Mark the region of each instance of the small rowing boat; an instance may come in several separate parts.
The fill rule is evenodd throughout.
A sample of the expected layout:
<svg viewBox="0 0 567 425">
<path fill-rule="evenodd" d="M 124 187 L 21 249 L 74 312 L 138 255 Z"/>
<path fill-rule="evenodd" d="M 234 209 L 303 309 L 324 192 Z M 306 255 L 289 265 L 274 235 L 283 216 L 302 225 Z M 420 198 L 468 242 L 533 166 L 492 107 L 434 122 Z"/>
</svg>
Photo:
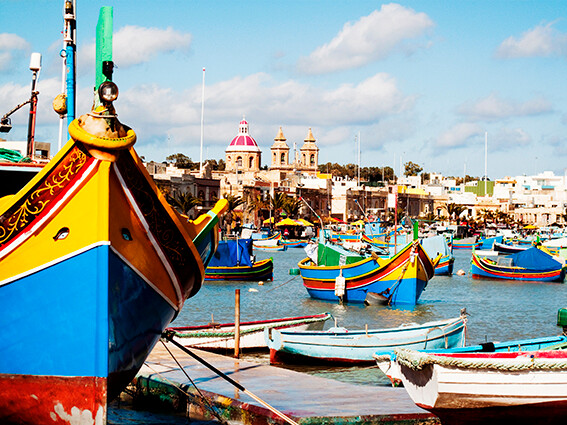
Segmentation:
<svg viewBox="0 0 567 425">
<path fill-rule="evenodd" d="M 258 321 L 240 322 L 240 348 L 249 350 L 258 349 L 262 349 L 267 347 L 264 337 L 264 329 L 294 329 L 303 331 L 310 330 L 319 330 L 323 329 L 324 323 L 332 316 L 328 313 L 323 313 L 314 315 L 263 320 Z M 185 327 L 170 327 L 165 331 L 170 331 L 174 333 L 174 339 L 181 344 L 185 346 L 214 351 L 225 351 L 234 349 L 235 323 L 227 323 L 221 324 L 212 322 L 206 325 Z"/>
<path fill-rule="evenodd" d="M 373 355 L 378 352 L 389 352 L 398 347 L 411 347 L 416 349 L 435 348 L 448 348 L 464 345 L 466 324 L 466 317 L 464 315 L 452 319 L 430 322 L 419 325 L 401 326 L 397 328 L 365 330 L 350 330 L 335 327 L 325 331 L 302 331 L 269 329 L 265 331 L 266 344 L 270 349 L 270 363 L 276 364 L 281 363 L 370 363 L 374 361 Z"/>
</svg>

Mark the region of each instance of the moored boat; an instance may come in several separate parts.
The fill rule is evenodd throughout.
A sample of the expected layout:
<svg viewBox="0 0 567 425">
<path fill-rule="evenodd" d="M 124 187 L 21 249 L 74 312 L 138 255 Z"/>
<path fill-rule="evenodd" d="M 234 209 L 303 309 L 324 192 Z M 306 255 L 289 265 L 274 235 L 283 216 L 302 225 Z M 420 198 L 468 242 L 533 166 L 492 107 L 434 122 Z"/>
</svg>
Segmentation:
<svg viewBox="0 0 567 425">
<path fill-rule="evenodd" d="M 308 244 L 306 241 L 297 239 L 293 240 L 285 239 L 281 239 L 280 242 L 281 244 L 286 246 L 288 248 L 304 248 Z"/>
<path fill-rule="evenodd" d="M 445 236 L 441 235 L 421 239 L 421 244 L 431 259 L 441 255 L 441 257 L 435 268 L 435 275 L 452 275 L 455 258 Z"/>
<path fill-rule="evenodd" d="M 299 262 L 298 266 L 305 287 L 311 297 L 331 301 L 356 302 L 363 303 L 370 292 L 382 297 L 385 304 L 406 304 L 415 305 L 428 282 L 434 275 L 435 266 L 439 258 L 433 261 L 429 257 L 418 241 L 412 242 L 391 258 L 387 257 L 383 258 L 377 255 L 364 255 L 351 252 L 338 245 L 326 242 L 323 231 L 318 245 L 316 260 L 308 257 Z"/>
<path fill-rule="evenodd" d="M 218 240 L 218 216 L 227 209 L 227 200 L 220 200 L 211 211 L 189 222 L 169 206 L 133 148 L 136 138 L 135 132 L 118 121 L 112 102 L 117 96 L 117 87 L 108 80 L 98 90 L 101 104 L 69 125 L 70 140 L 47 165 L 18 192 L 0 199 L 0 296 L 2 311 L 0 324 L 0 423 L 48 424 L 70 422 L 106 423 L 107 404 L 120 393 L 133 378 L 160 337 L 162 331 L 182 309 L 186 300 L 197 293 L 203 281 L 205 268 L 216 248 Z"/>
<path fill-rule="evenodd" d="M 445 348 L 463 346 L 465 341 L 466 317 L 462 316 L 456 318 L 425 323 L 420 325 L 405 325 L 397 328 L 385 329 L 349 330 L 335 327 L 325 331 L 310 331 L 278 330 L 274 329 L 265 331 L 266 343 L 270 350 L 270 363 L 294 362 L 313 363 L 370 363 L 374 361 L 373 355 L 378 352 L 389 352 L 398 347 L 406 347 L 418 349 L 431 348 Z"/>
<path fill-rule="evenodd" d="M 231 280 L 238 281 L 249 281 L 272 280 L 273 276 L 273 258 L 268 258 L 260 261 L 256 261 L 252 253 L 252 239 L 236 239 L 232 240 L 221 241 L 205 272 L 205 281 Z"/>
<path fill-rule="evenodd" d="M 405 388 L 412 399 L 418 406 L 433 412 L 445 423 L 501 423 L 511 421 L 515 423 L 546 423 L 564 416 L 567 411 L 567 350 L 486 353 L 430 354 L 404 349 L 395 350 L 396 360 L 400 365 L 402 381 Z"/>
<path fill-rule="evenodd" d="M 504 257 L 499 256 L 494 260 L 488 258 L 484 258 L 473 252 L 471 260 L 471 274 L 475 277 L 485 277 L 499 279 L 534 281 L 544 281 L 563 282 L 565 277 L 565 269 L 564 264 L 559 262 L 551 255 L 536 247 L 532 247 L 524 251 Z"/>
<path fill-rule="evenodd" d="M 504 254 L 512 254 L 524 251 L 530 247 L 526 245 L 521 246 L 517 245 L 511 245 L 503 243 L 494 242 L 493 246 L 493 250 Z"/>
<path fill-rule="evenodd" d="M 501 342 L 487 342 L 482 344 L 445 349 L 417 350 L 424 353 L 475 353 L 498 352 L 532 351 L 546 349 L 563 349 L 567 347 L 567 336 L 563 335 L 543 337 L 536 338 L 516 340 Z M 401 376 L 400 365 L 395 361 L 396 357 L 393 351 L 390 353 L 376 353 L 374 357 L 379 368 L 390 380 L 394 386 L 398 386 L 402 384 Z"/>
<path fill-rule="evenodd" d="M 478 242 L 476 237 L 467 237 L 469 238 L 459 239 L 453 239 L 452 246 L 453 249 L 467 249 L 480 248 L 482 242 Z"/>
<path fill-rule="evenodd" d="M 255 350 L 267 348 L 264 336 L 264 329 L 293 329 L 302 331 L 311 330 L 322 330 L 326 320 L 331 318 L 330 313 L 323 313 L 314 315 L 293 317 L 243 322 L 240 323 L 240 334 L 239 345 L 241 349 Z M 234 349 L 235 331 L 235 323 L 211 323 L 207 325 L 186 327 L 169 327 L 166 331 L 173 332 L 173 338 L 183 345 L 196 348 L 215 351 L 225 351 Z"/>
</svg>

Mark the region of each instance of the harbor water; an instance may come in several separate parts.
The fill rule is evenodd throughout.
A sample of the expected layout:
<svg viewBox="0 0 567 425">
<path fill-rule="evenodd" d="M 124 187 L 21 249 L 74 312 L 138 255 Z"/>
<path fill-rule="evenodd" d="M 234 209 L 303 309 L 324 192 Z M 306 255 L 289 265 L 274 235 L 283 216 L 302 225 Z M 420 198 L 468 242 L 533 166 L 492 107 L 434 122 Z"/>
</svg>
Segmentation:
<svg viewBox="0 0 567 425">
<path fill-rule="evenodd" d="M 274 252 L 254 251 L 258 260 L 272 256 L 274 260 L 274 280 L 266 282 L 206 282 L 196 296 L 187 301 L 184 308 L 171 326 L 184 326 L 206 324 L 213 320 L 220 323 L 234 322 L 235 289 L 240 289 L 241 322 L 283 317 L 308 315 L 325 312 L 330 312 L 338 325 L 351 329 L 391 328 L 410 323 L 420 323 L 459 316 L 460 310 L 466 307 L 468 314 L 467 345 L 488 342 L 556 335 L 563 331 L 556 324 L 558 308 L 567 307 L 567 285 L 558 283 L 527 282 L 479 279 L 470 277 L 471 250 L 455 250 L 454 274 L 450 276 L 436 276 L 429 283 L 416 306 L 366 306 L 362 304 L 342 304 L 312 299 L 302 285 L 301 276 L 290 275 L 290 269 L 297 269 L 297 263 L 306 256 L 303 248 L 291 248 L 286 251 Z M 294 370 L 363 385 L 389 385 L 387 378 L 375 367 L 335 367 L 293 366 Z M 269 363 L 268 353 L 252 354 L 245 353 L 243 359 Z M 455 273 L 462 269 L 466 274 L 462 277 Z M 331 319 L 324 328 L 334 325 Z"/>
</svg>

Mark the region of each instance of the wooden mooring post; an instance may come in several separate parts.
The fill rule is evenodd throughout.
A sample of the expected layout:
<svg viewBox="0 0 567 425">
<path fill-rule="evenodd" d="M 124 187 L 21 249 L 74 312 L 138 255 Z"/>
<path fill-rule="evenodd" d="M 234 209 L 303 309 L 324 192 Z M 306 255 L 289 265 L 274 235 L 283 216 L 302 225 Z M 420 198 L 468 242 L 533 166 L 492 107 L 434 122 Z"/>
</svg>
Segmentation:
<svg viewBox="0 0 567 425">
<path fill-rule="evenodd" d="M 240 345 L 240 289 L 235 289 L 235 326 L 234 333 L 235 331 L 234 357 L 239 359 Z"/>
</svg>

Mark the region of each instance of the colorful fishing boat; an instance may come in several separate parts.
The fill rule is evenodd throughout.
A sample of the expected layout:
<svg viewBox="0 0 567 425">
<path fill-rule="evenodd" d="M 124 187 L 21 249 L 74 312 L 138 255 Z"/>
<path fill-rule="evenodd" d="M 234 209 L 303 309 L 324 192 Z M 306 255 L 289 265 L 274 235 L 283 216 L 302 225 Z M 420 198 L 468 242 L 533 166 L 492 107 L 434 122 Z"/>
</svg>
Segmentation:
<svg viewBox="0 0 567 425">
<path fill-rule="evenodd" d="M 372 363 L 374 354 L 378 352 L 389 352 L 399 347 L 404 347 L 417 349 L 432 348 L 447 348 L 465 345 L 466 316 L 461 316 L 457 318 L 425 323 L 421 325 L 412 325 L 389 329 L 357 330 L 350 330 L 335 327 L 325 331 L 304 331 L 267 329 L 265 333 L 266 343 L 270 350 L 270 364 L 287 363 Z"/>
<path fill-rule="evenodd" d="M 470 238 L 458 239 L 454 239 L 452 243 L 453 250 L 454 249 L 466 249 L 473 250 L 471 249 L 476 248 L 478 249 L 482 245 L 481 242 L 477 242 L 476 237 L 468 237 Z"/>
<path fill-rule="evenodd" d="M 72 122 L 69 127 L 71 139 L 45 167 L 17 193 L 0 199 L 0 381 L 0 422 L 39 424 L 82 422 L 105 424 L 107 405 L 134 377 L 165 328 L 183 308 L 185 300 L 198 292 L 204 278 L 206 265 L 215 251 L 218 239 L 218 216 L 227 209 L 227 200 L 220 200 L 212 210 L 193 221 L 188 221 L 170 207 L 154 183 L 133 148 L 136 138 L 135 132 L 118 121 L 112 102 L 117 94 L 117 87 L 108 80 L 98 89 L 102 104 Z"/>
<path fill-rule="evenodd" d="M 521 252 L 507 256 L 499 256 L 495 260 L 481 257 L 473 251 L 471 261 L 471 274 L 475 277 L 485 277 L 499 279 L 505 279 L 531 281 L 542 281 L 563 282 L 565 277 L 565 269 L 564 264 L 556 260 L 553 256 L 534 246 Z"/>
<path fill-rule="evenodd" d="M 441 257 L 435 268 L 435 275 L 452 275 L 455 258 L 445 236 L 441 235 L 421 239 L 421 244 L 431 259 L 441 255 Z"/>
<path fill-rule="evenodd" d="M 281 244 L 286 246 L 288 248 L 303 248 L 307 246 L 307 242 L 304 240 L 298 240 L 300 239 L 293 240 L 285 239 L 281 239 L 280 242 Z"/>
<path fill-rule="evenodd" d="M 240 330 L 239 347 L 242 349 L 253 350 L 266 349 L 267 347 L 264 335 L 264 329 L 291 329 L 302 331 L 323 329 L 326 320 L 332 318 L 328 312 L 314 315 L 263 320 L 258 321 L 240 322 Z M 206 325 L 186 327 L 171 327 L 166 330 L 173 333 L 173 338 L 185 346 L 214 351 L 223 351 L 234 350 L 235 332 L 235 323 L 210 323 Z"/>
<path fill-rule="evenodd" d="M 272 280 L 273 276 L 273 259 L 269 258 L 259 261 L 255 261 L 252 251 L 252 239 L 236 239 L 232 240 L 220 241 L 218 247 L 205 272 L 205 281 L 231 280 L 238 281 L 257 281 Z"/>
<path fill-rule="evenodd" d="M 493 250 L 503 254 L 512 254 L 524 251 L 530 247 L 526 245 L 521 246 L 517 245 L 513 245 L 502 243 L 494 242 L 493 246 Z"/>
<path fill-rule="evenodd" d="M 316 256 L 306 258 L 299 262 L 298 266 L 306 289 L 311 297 L 324 300 L 363 303 L 369 293 L 382 297 L 385 304 L 406 304 L 415 305 L 428 282 L 434 275 L 434 269 L 440 257 L 432 261 L 418 241 L 412 242 L 391 258 L 377 255 L 368 255 L 351 252 L 340 246 L 325 241 L 325 231 L 321 233 Z"/>
<path fill-rule="evenodd" d="M 487 342 L 482 344 L 476 345 L 444 349 L 422 350 L 417 350 L 424 353 L 471 353 L 504 352 L 529 351 L 548 349 L 563 349 L 567 348 L 567 336 L 563 335 L 555 336 L 516 340 L 501 342 Z M 393 386 L 398 386 L 402 384 L 400 365 L 395 361 L 396 357 L 393 351 L 390 353 L 376 353 L 374 357 L 379 368 L 390 380 Z"/>
<path fill-rule="evenodd" d="M 431 411 L 439 417 L 443 423 L 551 423 L 552 419 L 563 418 L 567 412 L 567 350 L 483 353 L 450 353 L 446 354 L 426 353 L 405 349 L 395 349 L 396 362 L 400 364 L 403 385 L 414 402 L 420 407 Z"/>
</svg>

